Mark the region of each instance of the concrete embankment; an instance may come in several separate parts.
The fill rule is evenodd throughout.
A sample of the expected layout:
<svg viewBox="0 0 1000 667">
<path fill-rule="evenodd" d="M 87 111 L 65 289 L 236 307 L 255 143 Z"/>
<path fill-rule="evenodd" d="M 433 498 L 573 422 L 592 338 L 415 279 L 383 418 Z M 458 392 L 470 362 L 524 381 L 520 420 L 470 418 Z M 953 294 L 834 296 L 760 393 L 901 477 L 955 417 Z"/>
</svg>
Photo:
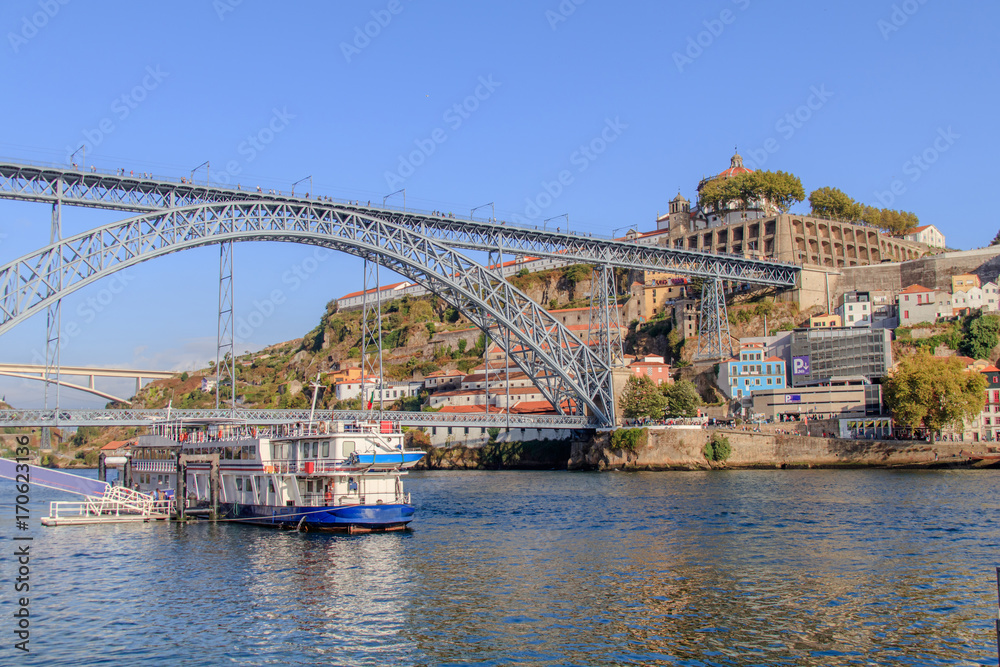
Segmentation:
<svg viewBox="0 0 1000 667">
<path fill-rule="evenodd" d="M 609 433 L 598 433 L 590 441 L 573 443 L 568 466 L 570 470 L 653 470 L 730 468 L 883 467 L 916 467 L 972 464 L 997 449 L 987 443 L 975 443 L 908 441 L 855 440 L 784 433 L 763 433 L 737 430 L 677 429 L 652 427 L 647 430 L 646 440 L 633 451 L 611 449 Z M 705 445 L 715 431 L 729 440 L 731 455 L 725 463 L 709 462 L 703 453 Z"/>
</svg>

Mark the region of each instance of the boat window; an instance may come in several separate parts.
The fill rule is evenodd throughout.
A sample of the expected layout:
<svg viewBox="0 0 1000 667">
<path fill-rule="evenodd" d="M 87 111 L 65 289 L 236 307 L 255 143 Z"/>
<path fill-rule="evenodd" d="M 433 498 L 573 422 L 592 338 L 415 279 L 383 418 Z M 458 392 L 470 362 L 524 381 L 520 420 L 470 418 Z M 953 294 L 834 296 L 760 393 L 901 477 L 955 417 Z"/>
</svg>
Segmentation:
<svg viewBox="0 0 1000 667">
<path fill-rule="evenodd" d="M 274 492 L 275 494 L 275 488 L 273 482 L 273 480 L 269 479 L 268 482 L 268 492 L 273 494 Z"/>
<path fill-rule="evenodd" d="M 355 452 L 355 441 L 345 441 L 343 444 L 343 456 L 347 457 Z"/>
<path fill-rule="evenodd" d="M 236 490 L 238 491 L 242 491 L 243 489 L 243 478 L 237 476 L 236 481 Z"/>
<path fill-rule="evenodd" d="M 330 441 L 323 441 L 321 451 L 323 458 L 329 457 L 330 451 Z"/>
<path fill-rule="evenodd" d="M 300 447 L 301 453 L 301 458 L 306 458 L 309 454 L 309 442 L 303 442 Z"/>
<path fill-rule="evenodd" d="M 256 459 L 257 457 L 257 446 L 255 445 L 251 445 L 247 448 L 248 450 L 249 458 L 252 459 Z"/>
<path fill-rule="evenodd" d="M 319 445 L 318 441 L 314 441 L 312 444 L 312 457 L 314 458 L 318 457 L 319 449 Z"/>
</svg>

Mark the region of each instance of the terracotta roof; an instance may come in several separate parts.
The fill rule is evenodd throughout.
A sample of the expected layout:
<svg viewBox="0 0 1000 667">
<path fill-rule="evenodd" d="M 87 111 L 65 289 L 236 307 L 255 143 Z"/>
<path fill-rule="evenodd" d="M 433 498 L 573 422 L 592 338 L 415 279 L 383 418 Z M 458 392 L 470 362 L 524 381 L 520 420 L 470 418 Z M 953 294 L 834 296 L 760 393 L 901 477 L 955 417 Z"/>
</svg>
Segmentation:
<svg viewBox="0 0 1000 667">
<path fill-rule="evenodd" d="M 1000 368 L 999 370 L 996 366 L 990 365 L 982 369 L 982 372 L 1000 372 Z"/>
<path fill-rule="evenodd" d="M 767 358 L 763 361 L 769 362 L 774 361 L 781 362 L 785 361 L 783 359 L 776 356 L 772 356 Z"/>
<path fill-rule="evenodd" d="M 108 450 L 116 450 L 134 444 L 134 440 L 128 440 L 124 441 L 112 441 L 101 447 L 101 451 Z"/>
<path fill-rule="evenodd" d="M 931 292 L 936 290 L 926 288 L 918 284 L 913 284 L 900 291 L 900 294 L 904 294 L 922 292 Z"/>
</svg>

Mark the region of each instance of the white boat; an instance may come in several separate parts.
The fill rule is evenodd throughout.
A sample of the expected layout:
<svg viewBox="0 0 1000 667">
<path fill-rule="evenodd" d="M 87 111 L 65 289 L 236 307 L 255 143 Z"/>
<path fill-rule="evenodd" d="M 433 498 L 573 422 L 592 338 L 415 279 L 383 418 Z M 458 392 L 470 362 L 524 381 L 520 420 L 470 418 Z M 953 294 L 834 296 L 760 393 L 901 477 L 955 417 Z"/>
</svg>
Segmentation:
<svg viewBox="0 0 1000 667">
<path fill-rule="evenodd" d="M 413 519 L 414 511 L 409 495 L 403 491 L 401 477 L 424 456 L 424 451 L 405 450 L 400 426 L 392 421 L 332 422 L 265 427 L 214 421 L 174 422 L 157 425 L 151 435 L 139 436 L 125 473 L 125 483 L 142 492 L 176 497 L 192 509 L 216 506 L 224 517 L 258 524 L 305 529 L 344 530 L 352 532 L 403 529 Z"/>
</svg>

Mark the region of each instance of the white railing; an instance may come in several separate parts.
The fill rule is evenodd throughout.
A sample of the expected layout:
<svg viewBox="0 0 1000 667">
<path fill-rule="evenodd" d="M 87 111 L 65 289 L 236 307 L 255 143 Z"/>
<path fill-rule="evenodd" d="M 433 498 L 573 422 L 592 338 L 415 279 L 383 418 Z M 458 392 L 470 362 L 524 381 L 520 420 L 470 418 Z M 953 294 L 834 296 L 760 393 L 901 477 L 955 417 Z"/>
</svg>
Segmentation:
<svg viewBox="0 0 1000 667">
<path fill-rule="evenodd" d="M 124 487 L 117 486 L 109 488 L 102 496 L 88 496 L 82 501 L 54 501 L 50 503 L 50 518 L 72 517 L 138 515 L 146 517 L 157 515 L 167 515 L 172 512 L 173 500 L 157 500 L 152 496 Z"/>
<path fill-rule="evenodd" d="M 366 501 L 374 502 L 383 496 L 389 496 L 392 494 L 370 494 L 370 496 L 353 494 L 335 496 L 328 500 L 325 493 L 306 493 L 301 495 L 301 505 L 310 507 L 341 506 L 364 505 Z M 410 504 L 410 493 L 397 493 L 391 502 L 398 504 Z"/>
</svg>

